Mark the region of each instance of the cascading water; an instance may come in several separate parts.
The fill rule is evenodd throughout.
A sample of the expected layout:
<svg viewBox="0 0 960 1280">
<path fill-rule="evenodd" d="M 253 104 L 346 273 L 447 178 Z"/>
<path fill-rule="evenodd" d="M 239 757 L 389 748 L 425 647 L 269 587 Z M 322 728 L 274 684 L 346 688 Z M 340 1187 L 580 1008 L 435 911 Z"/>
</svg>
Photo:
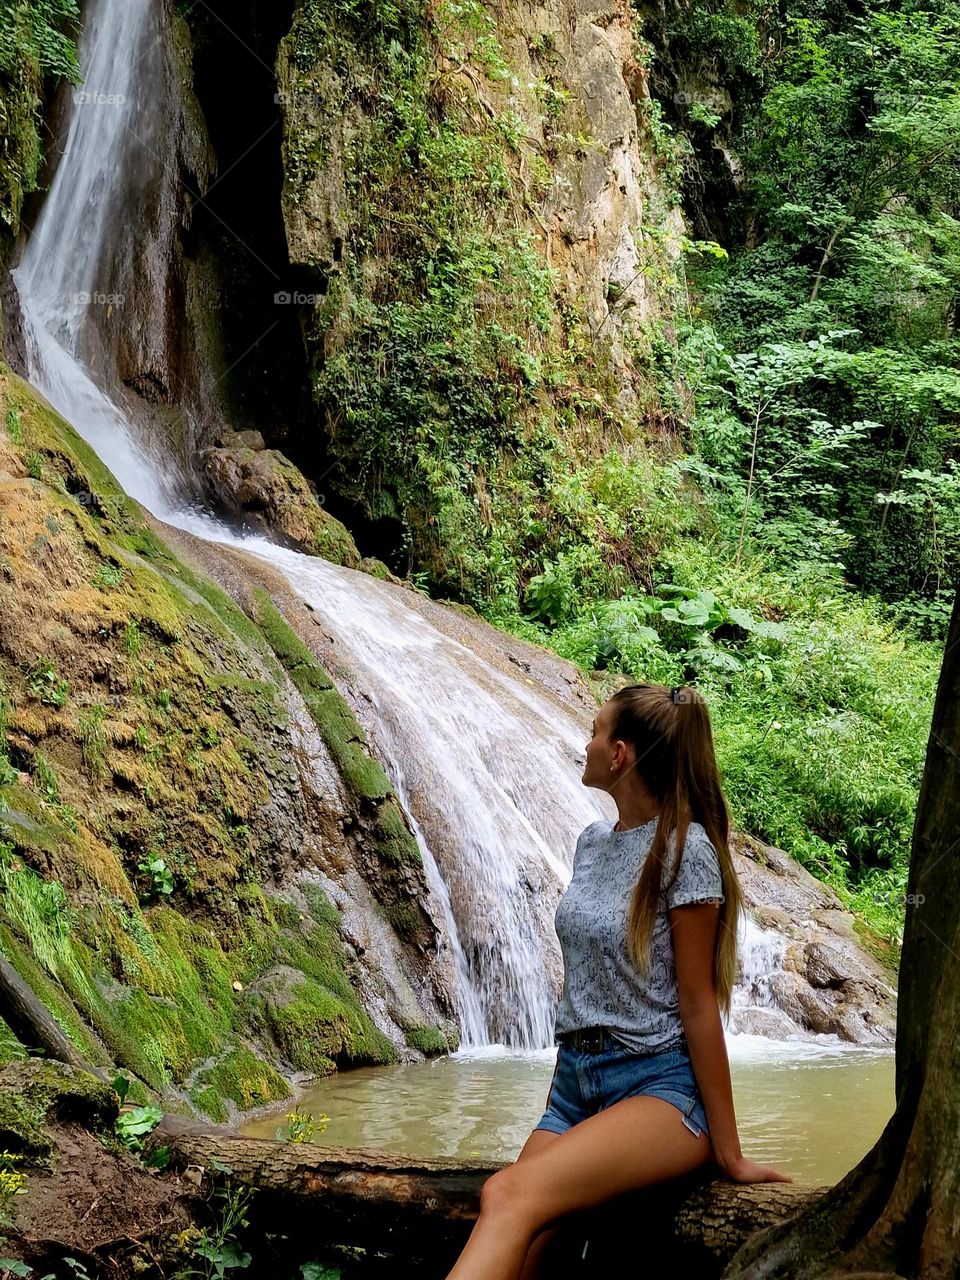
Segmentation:
<svg viewBox="0 0 960 1280">
<path fill-rule="evenodd" d="M 486 665 L 472 651 L 436 631 L 383 584 L 370 577 L 238 533 L 184 502 L 182 477 L 139 442 L 129 416 L 99 385 L 113 388 L 101 299 L 118 237 L 134 235 L 142 190 L 149 188 L 149 165 L 163 162 L 145 139 L 155 138 L 158 104 L 149 97 L 157 78 L 147 70 L 158 33 L 151 0 L 91 0 L 80 49 L 85 85 L 73 97 L 63 158 L 14 278 L 19 293 L 30 380 L 94 447 L 127 492 L 159 518 L 206 540 L 237 545 L 278 567 L 352 659 L 366 695 L 354 702 L 416 828 L 432 890 L 444 916 L 458 981 L 462 1042 L 466 1047 L 498 1041 L 523 1048 L 550 1045 L 557 959 L 551 937 L 553 909 L 578 830 L 609 811 L 579 785 L 584 726 L 561 704 Z"/>
<path fill-rule="evenodd" d="M 80 52 L 86 83 L 71 107 L 65 149 L 45 204 L 14 276 L 20 299 L 30 380 L 91 444 L 127 491 L 157 517 L 208 541 L 236 545 L 278 568 L 334 638 L 363 695 L 347 693 L 416 828 L 432 893 L 444 917 L 456 971 L 463 1043 L 466 1048 L 497 1042 L 522 1049 L 550 1046 L 559 958 L 552 917 L 579 830 L 596 818 L 616 816 L 612 800 L 580 785 L 585 725 L 569 708 L 520 678 L 512 678 L 435 628 L 402 600 L 403 592 L 368 576 L 276 546 L 263 538 L 243 536 L 185 501 L 184 477 L 167 461 L 152 456 L 114 394 L 118 380 L 110 362 L 110 328 L 124 312 L 91 302 L 117 283 L 115 261 L 133 261 L 128 242 L 144 233 L 141 201 L 163 145 L 150 55 L 160 30 L 152 0 L 90 0 Z"/>
</svg>

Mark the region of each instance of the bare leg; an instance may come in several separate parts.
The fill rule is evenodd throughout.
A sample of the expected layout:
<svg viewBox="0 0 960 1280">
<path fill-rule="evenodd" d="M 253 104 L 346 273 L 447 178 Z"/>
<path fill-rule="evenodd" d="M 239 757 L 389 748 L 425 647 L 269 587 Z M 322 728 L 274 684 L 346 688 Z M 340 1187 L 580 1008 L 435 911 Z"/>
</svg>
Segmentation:
<svg viewBox="0 0 960 1280">
<path fill-rule="evenodd" d="M 542 1257 L 556 1232 L 554 1228 L 546 1228 L 537 1235 L 528 1249 L 521 1273 L 518 1280 L 538 1280 Z M 558 1140 L 562 1135 L 545 1130 L 533 1130 L 517 1158 L 518 1162 L 525 1159 L 549 1146 L 552 1142 Z"/>
<path fill-rule="evenodd" d="M 548 1227 L 539 1233 L 528 1248 L 521 1273 L 517 1280 L 540 1280 L 543 1257 L 547 1249 L 552 1242 L 557 1230 L 555 1227 Z"/>
<path fill-rule="evenodd" d="M 599 1204 L 615 1195 L 688 1173 L 712 1157 L 712 1146 L 707 1133 L 696 1137 L 683 1123 L 678 1109 L 664 1100 L 647 1095 L 625 1099 L 577 1124 L 551 1142 L 491 1176 L 481 1192 L 481 1212 L 470 1238 L 447 1280 L 519 1280 L 532 1242 L 541 1230 L 569 1212 Z"/>
</svg>

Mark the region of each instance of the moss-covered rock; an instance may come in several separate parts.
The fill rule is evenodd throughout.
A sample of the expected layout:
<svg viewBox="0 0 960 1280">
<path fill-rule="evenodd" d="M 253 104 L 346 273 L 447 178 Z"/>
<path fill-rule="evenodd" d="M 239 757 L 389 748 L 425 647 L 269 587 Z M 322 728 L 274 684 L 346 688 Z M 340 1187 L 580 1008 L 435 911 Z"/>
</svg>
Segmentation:
<svg viewBox="0 0 960 1280">
<path fill-rule="evenodd" d="M 21 381 L 0 366 L 0 611 L 0 947 L 90 1062 L 122 1066 L 175 1107 L 184 1096 L 211 1118 L 287 1096 L 283 1073 L 357 1061 L 391 1061 L 398 1049 L 367 1015 L 351 980 L 336 909 L 315 895 L 305 912 L 297 882 L 320 847 L 309 806 L 328 802 L 310 792 L 318 780 L 303 774 L 290 707 L 299 690 L 338 768 L 364 837 L 360 854 L 388 906 L 401 903 L 398 868 L 420 866 L 419 852 L 382 769 L 367 753 L 359 727 L 320 666 L 265 598 L 253 616 L 167 545 L 75 432 Z M 269 1018 L 252 1016 L 248 988 L 279 965 L 304 975 L 289 1014 L 274 1002 Z M 396 917 L 403 932 L 416 931 L 416 917 Z"/>
<path fill-rule="evenodd" d="M 55 1118 L 62 1121 L 73 1120 L 95 1131 L 110 1133 L 119 1110 L 119 1098 L 110 1086 L 88 1073 L 60 1063 L 42 1061 L 35 1058 L 9 1064 L 0 1071 L 0 1147 L 27 1156 L 32 1164 L 41 1164 L 47 1159 L 52 1148 L 46 1130 L 48 1119 Z"/>
<path fill-rule="evenodd" d="M 603 497 L 589 498 L 585 461 L 603 456 L 613 444 L 638 442 L 658 405 L 652 327 L 674 296 L 667 283 L 684 228 L 664 170 L 675 161 L 649 96 L 640 21 L 627 5 L 598 20 L 596 11 L 570 0 L 548 0 L 538 5 L 403 2 L 365 6 L 297 0 L 276 60 L 283 125 L 283 211 L 287 246 L 296 277 L 319 282 L 301 309 L 315 411 L 287 430 L 291 451 L 316 459 L 321 438 L 323 486 L 354 506 L 397 564 L 404 559 L 436 590 L 482 606 L 499 597 L 512 608 L 529 581 L 560 555 L 591 548 L 590 574 L 604 575 L 608 588 L 644 580 L 645 558 L 621 545 L 620 521 Z"/>
<path fill-rule="evenodd" d="M 306 552 L 352 568 L 361 567 L 361 558 L 351 535 L 341 522 L 324 510 L 316 493 L 304 476 L 283 454 L 276 450 L 250 447 L 249 442 L 233 437 L 228 446 L 205 449 L 200 456 L 200 462 L 208 488 L 216 501 L 230 511 L 247 518 Z M 247 437 L 254 433 L 246 432 L 241 435 Z"/>
<path fill-rule="evenodd" d="M 251 607 L 254 616 L 282 666 L 298 688 L 353 800 L 364 875 L 397 935 L 422 950 L 429 950 L 435 940 L 435 927 L 422 905 L 427 892 L 420 849 L 383 767 L 371 754 L 363 729 L 314 654 L 300 638 L 264 591 L 253 591 Z"/>
<path fill-rule="evenodd" d="M 288 1098 L 291 1092 L 288 1083 L 280 1073 L 247 1045 L 239 1044 L 214 1060 L 204 1064 L 197 1070 L 188 1088 L 191 1099 L 196 1108 L 218 1123 L 229 1119 L 229 1102 L 242 1112 Z"/>
<path fill-rule="evenodd" d="M 425 1026 L 410 1029 L 406 1033 L 406 1043 L 428 1057 L 446 1053 L 451 1051 L 445 1032 L 441 1027 Z"/>
</svg>

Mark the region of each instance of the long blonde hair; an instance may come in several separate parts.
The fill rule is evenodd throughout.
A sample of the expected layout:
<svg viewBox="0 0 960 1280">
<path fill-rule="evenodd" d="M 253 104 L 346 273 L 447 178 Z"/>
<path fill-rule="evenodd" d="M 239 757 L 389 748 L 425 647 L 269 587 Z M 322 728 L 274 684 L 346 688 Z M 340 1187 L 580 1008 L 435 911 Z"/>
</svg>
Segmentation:
<svg viewBox="0 0 960 1280">
<path fill-rule="evenodd" d="M 610 697 L 614 712 L 608 737 L 633 743 L 637 757 L 636 769 L 661 806 L 659 821 L 632 896 L 627 931 L 629 957 L 643 973 L 649 968 L 650 943 L 668 858 L 669 832 L 676 831 L 676 847 L 668 887 L 678 872 L 689 824 L 699 821 L 716 850 L 724 889 L 714 952 L 714 981 L 720 1009 L 728 1016 L 737 975 L 737 932 L 744 901 L 728 844 L 730 818 L 716 760 L 710 716 L 704 698 L 693 688 L 637 684 L 626 686 Z"/>
</svg>

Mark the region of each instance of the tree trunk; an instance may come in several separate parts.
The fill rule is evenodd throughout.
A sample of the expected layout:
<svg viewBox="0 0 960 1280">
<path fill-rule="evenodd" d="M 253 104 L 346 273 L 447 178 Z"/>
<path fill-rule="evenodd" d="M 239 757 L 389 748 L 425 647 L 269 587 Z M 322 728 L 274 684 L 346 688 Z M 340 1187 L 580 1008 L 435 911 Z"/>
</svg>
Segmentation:
<svg viewBox="0 0 960 1280">
<path fill-rule="evenodd" d="M 98 1068 L 90 1066 L 67 1038 L 46 1008 L 5 957 L 0 954 L 0 1014 L 20 1041 L 29 1050 L 39 1050 L 53 1059 L 82 1069 L 104 1080 L 108 1077 Z"/>
<path fill-rule="evenodd" d="M 896 1111 L 876 1145 L 838 1185 L 791 1220 L 759 1232 L 737 1253 L 723 1275 L 723 1280 L 819 1280 L 834 1276 L 916 1277 L 920 1280 L 953 1280 L 960 1272 L 960 818 L 960 594 L 954 607 L 936 699 L 913 835 L 900 968 L 896 1052 Z"/>
<path fill-rule="evenodd" d="M 480 1188 L 499 1164 L 410 1157 L 377 1150 L 337 1148 L 243 1137 L 228 1129 L 205 1126 L 174 1116 L 165 1116 L 150 1142 L 169 1146 L 174 1166 L 210 1170 L 215 1178 L 223 1176 L 218 1166 L 229 1168 L 231 1181 L 257 1190 L 249 1210 L 255 1231 L 261 1224 L 288 1237 L 292 1257 L 298 1243 L 314 1249 L 320 1241 L 363 1248 L 368 1254 L 386 1254 L 406 1267 L 421 1266 L 424 1276 L 444 1276 L 462 1249 L 478 1214 Z M 723 1264 L 757 1228 L 780 1220 L 823 1195 L 827 1189 L 781 1184 L 738 1185 L 717 1178 L 706 1168 L 690 1178 L 629 1194 L 587 1213 L 571 1216 L 564 1222 L 549 1275 L 584 1274 L 575 1270 L 588 1240 L 586 1274 L 592 1274 L 610 1246 L 620 1253 L 646 1221 L 644 1260 L 652 1263 L 654 1239 L 666 1258 L 694 1263 L 701 1278 L 718 1277 Z"/>
</svg>

